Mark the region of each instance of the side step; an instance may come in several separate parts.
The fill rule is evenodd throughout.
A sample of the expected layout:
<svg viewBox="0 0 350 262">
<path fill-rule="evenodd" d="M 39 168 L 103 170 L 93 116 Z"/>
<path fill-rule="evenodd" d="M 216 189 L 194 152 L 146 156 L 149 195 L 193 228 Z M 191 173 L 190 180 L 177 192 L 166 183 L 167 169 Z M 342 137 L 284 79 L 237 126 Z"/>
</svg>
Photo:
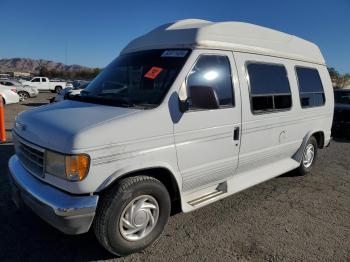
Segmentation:
<svg viewBox="0 0 350 262">
<path fill-rule="evenodd" d="M 191 206 L 196 206 L 206 202 L 212 200 L 217 197 L 223 194 L 227 193 L 227 182 L 222 182 L 224 183 L 220 183 L 214 191 L 207 193 L 203 195 L 188 202 L 188 204 L 193 205 Z"/>
</svg>

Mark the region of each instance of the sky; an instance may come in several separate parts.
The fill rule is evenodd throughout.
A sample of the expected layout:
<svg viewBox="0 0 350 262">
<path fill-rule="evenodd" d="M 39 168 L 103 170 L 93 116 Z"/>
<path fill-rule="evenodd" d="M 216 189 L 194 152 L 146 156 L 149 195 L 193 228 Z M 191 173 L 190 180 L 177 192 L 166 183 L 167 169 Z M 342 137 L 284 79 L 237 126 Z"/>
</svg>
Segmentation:
<svg viewBox="0 0 350 262">
<path fill-rule="evenodd" d="M 271 28 L 295 35 L 315 43 L 319 46 L 326 60 L 327 65 L 335 68 L 341 73 L 350 73 L 350 0 L 226 0 L 202 1 L 180 0 L 169 1 L 133 0 L 122 1 L 118 0 L 69 0 L 42 1 L 32 0 L 0 0 L 0 59 L 18 57 L 52 60 L 69 64 L 78 64 L 93 67 L 104 67 L 117 56 L 121 50 L 128 42 L 162 24 L 182 19 L 191 18 L 204 19 L 214 21 L 239 21 L 252 23 Z"/>
</svg>

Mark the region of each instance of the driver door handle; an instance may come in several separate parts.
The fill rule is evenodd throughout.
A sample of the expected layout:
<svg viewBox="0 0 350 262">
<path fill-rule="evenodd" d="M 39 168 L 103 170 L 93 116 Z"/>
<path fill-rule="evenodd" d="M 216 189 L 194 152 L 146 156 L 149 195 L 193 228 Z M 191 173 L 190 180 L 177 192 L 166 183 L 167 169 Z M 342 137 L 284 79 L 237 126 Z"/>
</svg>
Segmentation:
<svg viewBox="0 0 350 262">
<path fill-rule="evenodd" d="M 239 127 L 235 127 L 234 130 L 233 139 L 234 141 L 238 141 L 239 140 L 240 132 L 240 128 Z"/>
</svg>

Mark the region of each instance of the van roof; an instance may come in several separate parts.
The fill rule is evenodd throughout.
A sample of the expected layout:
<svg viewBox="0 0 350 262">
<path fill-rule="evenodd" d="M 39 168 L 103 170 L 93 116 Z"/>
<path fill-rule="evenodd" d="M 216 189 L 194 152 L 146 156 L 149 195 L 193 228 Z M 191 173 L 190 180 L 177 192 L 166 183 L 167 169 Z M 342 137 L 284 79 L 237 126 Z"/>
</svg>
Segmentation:
<svg viewBox="0 0 350 262">
<path fill-rule="evenodd" d="M 315 44 L 295 36 L 264 27 L 252 24 L 240 22 L 214 22 L 197 19 L 186 19 L 171 23 L 165 24 L 132 41 L 122 50 L 121 54 L 150 49 L 173 48 L 200 48 L 221 49 L 238 51 L 282 57 L 320 64 L 325 64 L 325 61 L 319 49 Z"/>
</svg>

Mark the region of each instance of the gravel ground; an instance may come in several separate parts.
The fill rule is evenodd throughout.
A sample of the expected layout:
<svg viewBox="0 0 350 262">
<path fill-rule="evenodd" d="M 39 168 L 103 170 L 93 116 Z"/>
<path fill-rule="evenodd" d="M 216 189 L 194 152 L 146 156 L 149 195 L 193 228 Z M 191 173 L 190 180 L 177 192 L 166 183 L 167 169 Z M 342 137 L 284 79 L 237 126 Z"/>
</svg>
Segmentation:
<svg viewBox="0 0 350 262">
<path fill-rule="evenodd" d="M 179 214 L 171 217 L 162 237 L 146 250 L 140 253 L 117 259 L 102 249 L 91 232 L 80 236 L 65 236 L 42 221 L 28 209 L 17 210 L 10 200 L 10 190 L 7 175 L 7 160 L 13 153 L 13 146 L 9 144 L 0 144 L 0 261 L 46 261 L 50 260 L 81 261 L 113 260 L 118 261 L 316 261 L 350 261 L 350 140 L 336 139 L 329 147 L 319 152 L 317 164 L 312 174 L 304 177 L 297 176 L 291 172 L 188 214 Z M 11 128 L 15 114 L 46 102 L 52 93 L 45 93 L 20 105 L 6 105 L 6 128 Z"/>
</svg>

